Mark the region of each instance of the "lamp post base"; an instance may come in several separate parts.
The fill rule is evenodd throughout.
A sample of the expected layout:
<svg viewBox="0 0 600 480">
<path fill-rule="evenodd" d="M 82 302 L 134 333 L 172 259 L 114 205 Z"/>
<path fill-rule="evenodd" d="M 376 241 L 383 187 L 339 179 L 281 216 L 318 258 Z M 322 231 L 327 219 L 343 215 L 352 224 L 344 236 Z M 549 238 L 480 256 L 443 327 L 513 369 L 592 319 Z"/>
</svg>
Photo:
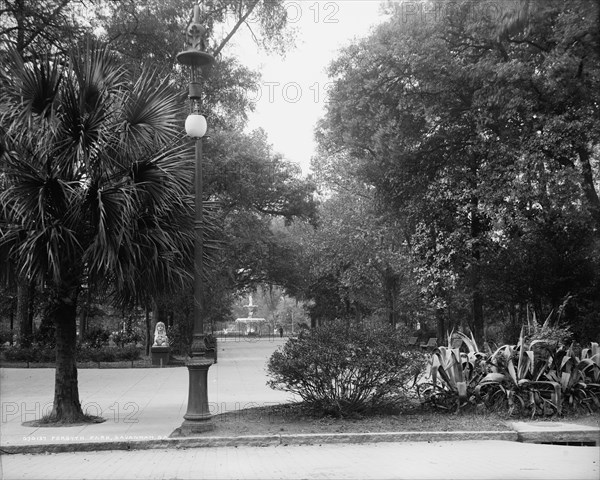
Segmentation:
<svg viewBox="0 0 600 480">
<path fill-rule="evenodd" d="M 207 379 L 208 371 L 213 362 L 211 359 L 204 356 L 191 358 L 186 365 L 188 369 L 189 375 L 188 407 L 182 425 L 169 436 L 174 437 L 183 437 L 192 436 L 214 430 L 215 426 L 212 422 L 212 416 L 209 409 L 207 391 Z"/>
<path fill-rule="evenodd" d="M 169 438 L 192 437 L 196 436 L 200 434 L 212 431 L 216 428 L 212 422 L 213 421 L 192 421 L 184 420 L 181 426 L 173 431 L 169 437 Z"/>
</svg>

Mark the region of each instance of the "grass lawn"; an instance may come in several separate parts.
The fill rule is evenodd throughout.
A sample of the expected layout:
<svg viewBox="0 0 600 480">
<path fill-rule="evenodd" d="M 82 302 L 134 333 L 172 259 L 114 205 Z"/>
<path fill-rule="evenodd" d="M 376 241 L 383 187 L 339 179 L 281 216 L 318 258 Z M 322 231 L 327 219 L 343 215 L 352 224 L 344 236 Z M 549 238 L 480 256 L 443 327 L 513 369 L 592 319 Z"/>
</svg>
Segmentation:
<svg viewBox="0 0 600 480">
<path fill-rule="evenodd" d="M 352 418 L 338 418 L 327 416 L 315 416 L 301 404 L 288 404 L 254 408 L 217 415 L 212 418 L 216 428 L 214 434 L 219 436 L 330 433 L 420 432 L 431 431 L 501 431 L 512 430 L 510 423 L 517 420 L 531 420 L 504 416 L 499 414 L 469 412 L 447 413 L 421 407 L 415 400 L 394 411 L 378 414 L 363 415 Z M 597 415 L 580 414 L 557 418 L 544 418 L 538 420 L 575 423 L 599 427 L 599 419 Z"/>
</svg>

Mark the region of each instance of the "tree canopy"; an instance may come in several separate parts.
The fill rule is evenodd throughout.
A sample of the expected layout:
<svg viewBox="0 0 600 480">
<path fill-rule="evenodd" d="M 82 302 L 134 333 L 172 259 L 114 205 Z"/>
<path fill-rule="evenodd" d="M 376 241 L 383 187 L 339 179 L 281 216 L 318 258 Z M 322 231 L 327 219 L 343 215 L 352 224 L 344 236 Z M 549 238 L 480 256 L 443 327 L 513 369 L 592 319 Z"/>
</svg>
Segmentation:
<svg viewBox="0 0 600 480">
<path fill-rule="evenodd" d="M 447 325 L 453 312 L 467 317 L 459 322 L 471 328 L 479 339 L 484 337 L 485 319 L 512 315 L 516 305 L 532 305 L 540 316 L 557 310 L 567 296 L 572 300 L 571 322 L 576 322 L 577 313 L 586 316 L 592 298 L 598 298 L 598 237 L 600 230 L 597 185 L 600 93 L 599 7 L 597 2 L 545 2 L 529 12 L 525 23 L 508 16 L 500 29 L 490 15 L 473 10 L 472 2 L 464 1 L 433 16 L 416 15 L 408 19 L 400 4 L 392 13 L 390 20 L 376 29 L 372 35 L 347 47 L 332 64 L 329 72 L 334 82 L 326 115 L 316 132 L 325 156 L 350 155 L 356 164 L 355 175 L 374 187 L 376 195 L 408 230 L 413 257 L 421 263 L 416 272 L 424 293 L 435 303 Z M 432 13 L 436 2 L 417 2 L 417 7 Z M 469 297 L 470 307 L 463 303 Z"/>
</svg>

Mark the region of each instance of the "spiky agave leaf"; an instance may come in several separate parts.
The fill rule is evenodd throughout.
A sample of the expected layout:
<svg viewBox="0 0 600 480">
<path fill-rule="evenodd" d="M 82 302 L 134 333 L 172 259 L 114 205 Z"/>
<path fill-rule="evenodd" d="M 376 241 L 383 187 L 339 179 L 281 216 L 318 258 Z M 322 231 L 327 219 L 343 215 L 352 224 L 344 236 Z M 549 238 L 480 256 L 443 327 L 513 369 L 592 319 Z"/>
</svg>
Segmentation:
<svg viewBox="0 0 600 480">
<path fill-rule="evenodd" d="M 463 333 L 461 332 L 456 332 L 456 336 L 457 334 L 462 340 L 462 341 L 469 351 L 470 352 L 475 353 L 479 353 L 480 351 L 472 333 L 471 331 L 471 337 L 469 337 Z"/>
</svg>

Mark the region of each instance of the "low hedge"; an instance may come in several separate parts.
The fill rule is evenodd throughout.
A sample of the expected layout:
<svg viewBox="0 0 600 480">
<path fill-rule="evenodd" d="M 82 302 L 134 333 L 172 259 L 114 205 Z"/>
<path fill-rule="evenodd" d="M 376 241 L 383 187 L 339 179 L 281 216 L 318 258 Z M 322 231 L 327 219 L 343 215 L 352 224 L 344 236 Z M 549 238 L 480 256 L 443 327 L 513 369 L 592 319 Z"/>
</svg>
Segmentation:
<svg viewBox="0 0 600 480">
<path fill-rule="evenodd" d="M 142 350 L 133 345 L 129 345 L 124 347 L 105 347 L 95 348 L 88 346 L 78 346 L 76 354 L 76 358 L 77 362 L 94 362 L 98 363 L 103 362 L 131 361 L 132 362 L 141 358 Z M 25 362 L 29 365 L 31 363 L 53 363 L 56 359 L 56 352 L 54 348 L 40 345 L 34 345 L 27 347 L 8 347 L 3 350 L 2 354 L 5 361 L 10 362 Z"/>
<path fill-rule="evenodd" d="M 56 357 L 54 348 L 47 346 L 32 345 L 27 347 L 13 346 L 5 348 L 2 353 L 5 360 L 9 362 L 13 362 L 40 363 L 54 362 Z"/>
</svg>

